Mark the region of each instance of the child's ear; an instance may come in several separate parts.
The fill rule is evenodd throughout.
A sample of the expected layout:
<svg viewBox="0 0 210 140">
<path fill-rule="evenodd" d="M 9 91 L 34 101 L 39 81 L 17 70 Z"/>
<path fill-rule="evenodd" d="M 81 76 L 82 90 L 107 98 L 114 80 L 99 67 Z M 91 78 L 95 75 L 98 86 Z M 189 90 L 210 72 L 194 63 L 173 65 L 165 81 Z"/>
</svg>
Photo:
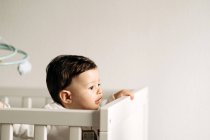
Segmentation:
<svg viewBox="0 0 210 140">
<path fill-rule="evenodd" d="M 71 92 L 67 90 L 64 90 L 60 91 L 59 95 L 62 102 L 62 103 L 67 104 L 71 103 L 72 101 Z"/>
</svg>

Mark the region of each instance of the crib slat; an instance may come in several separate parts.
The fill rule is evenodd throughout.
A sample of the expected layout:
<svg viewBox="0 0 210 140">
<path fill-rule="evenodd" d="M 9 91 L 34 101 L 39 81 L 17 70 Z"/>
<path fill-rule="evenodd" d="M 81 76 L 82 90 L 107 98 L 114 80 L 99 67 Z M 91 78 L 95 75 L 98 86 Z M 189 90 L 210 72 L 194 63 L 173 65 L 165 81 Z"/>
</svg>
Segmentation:
<svg viewBox="0 0 210 140">
<path fill-rule="evenodd" d="M 30 97 L 23 97 L 22 100 L 22 107 L 27 108 L 32 108 L 32 98 Z"/>
<path fill-rule="evenodd" d="M 5 102 L 3 103 L 9 104 L 9 98 L 8 97 L 4 97 L 2 100 L 2 102 Z"/>
<path fill-rule="evenodd" d="M 70 127 L 70 140 L 82 140 L 82 136 L 81 138 L 82 135 L 82 132 L 81 127 Z"/>
<path fill-rule="evenodd" d="M 1 140 L 13 140 L 13 128 L 11 124 L 2 124 L 1 127 L 1 134 L 0 137 L 1 135 Z"/>
<path fill-rule="evenodd" d="M 35 127 L 34 136 L 34 140 L 47 140 L 47 127 L 43 125 L 36 125 Z"/>
</svg>

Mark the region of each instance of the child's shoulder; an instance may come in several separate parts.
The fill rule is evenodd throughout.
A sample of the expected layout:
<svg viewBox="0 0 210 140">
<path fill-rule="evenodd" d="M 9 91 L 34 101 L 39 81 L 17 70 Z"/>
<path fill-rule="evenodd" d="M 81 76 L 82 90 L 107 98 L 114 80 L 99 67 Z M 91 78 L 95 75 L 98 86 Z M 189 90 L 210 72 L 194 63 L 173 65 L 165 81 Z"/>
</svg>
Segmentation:
<svg viewBox="0 0 210 140">
<path fill-rule="evenodd" d="M 58 110 L 62 109 L 66 109 L 65 108 L 58 104 L 54 102 L 52 102 L 47 104 L 43 107 L 46 109 L 60 109 Z"/>
</svg>

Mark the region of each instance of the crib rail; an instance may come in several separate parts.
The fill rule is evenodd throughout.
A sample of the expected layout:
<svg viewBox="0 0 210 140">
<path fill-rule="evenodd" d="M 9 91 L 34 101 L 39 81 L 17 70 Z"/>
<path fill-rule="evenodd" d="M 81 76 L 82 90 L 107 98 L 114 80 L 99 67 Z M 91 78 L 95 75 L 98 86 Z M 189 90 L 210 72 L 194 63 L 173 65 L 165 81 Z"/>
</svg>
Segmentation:
<svg viewBox="0 0 210 140">
<path fill-rule="evenodd" d="M 51 110 L 32 108 L 34 109 L 15 108 L 12 108 L 8 109 L 4 109 L 0 110 L 0 117 L 1 115 L 0 123 L 11 123 L 16 124 L 14 123 L 23 124 L 33 124 L 52 125 L 63 125 L 82 126 L 97 126 L 97 115 L 98 111 L 90 110 Z M 48 117 L 45 116 L 50 116 Z M 18 117 L 17 115 L 18 113 Z"/>
</svg>

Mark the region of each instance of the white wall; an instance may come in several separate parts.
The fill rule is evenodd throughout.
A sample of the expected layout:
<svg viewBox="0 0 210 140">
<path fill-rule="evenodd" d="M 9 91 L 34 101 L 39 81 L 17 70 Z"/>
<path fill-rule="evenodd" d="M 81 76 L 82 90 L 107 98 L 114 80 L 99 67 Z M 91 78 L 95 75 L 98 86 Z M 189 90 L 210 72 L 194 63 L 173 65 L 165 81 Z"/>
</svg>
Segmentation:
<svg viewBox="0 0 210 140">
<path fill-rule="evenodd" d="M 37 1 L 27 0 L 0 0 L 0 35 L 15 46 L 28 52 L 33 66 L 32 72 L 29 75 L 19 76 L 16 70 L 16 66 L 0 67 L 0 87 L 7 87 L 45 88 L 45 67 L 52 58 L 59 54 L 79 54 L 87 56 L 93 59 L 99 65 L 104 88 L 109 89 L 113 88 L 117 89 L 122 88 L 139 88 L 148 85 L 150 89 L 150 111 L 149 140 L 210 140 L 210 85 L 210 22 L 210 1 L 206 0 L 151 0 L 149 1 L 141 0 L 61 0 L 57 1 L 53 0 Z"/>
</svg>

